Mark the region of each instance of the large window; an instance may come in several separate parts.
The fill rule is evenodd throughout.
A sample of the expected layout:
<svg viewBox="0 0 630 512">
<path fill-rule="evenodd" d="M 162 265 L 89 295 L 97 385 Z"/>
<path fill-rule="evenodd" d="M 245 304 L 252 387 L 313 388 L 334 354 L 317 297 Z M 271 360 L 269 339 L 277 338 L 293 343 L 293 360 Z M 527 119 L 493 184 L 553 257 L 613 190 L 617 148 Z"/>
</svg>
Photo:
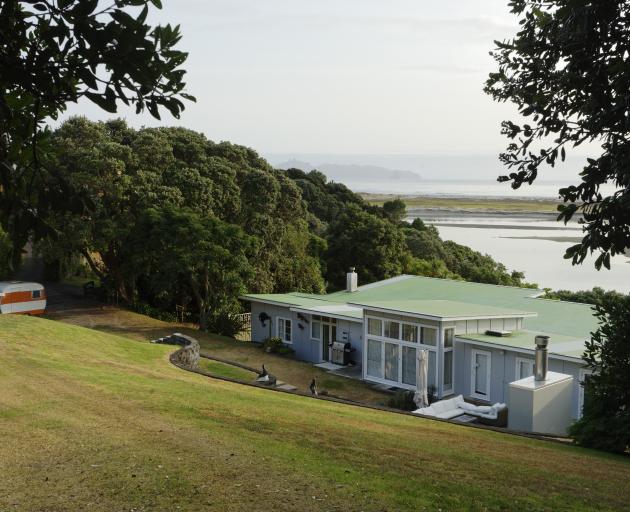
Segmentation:
<svg viewBox="0 0 630 512">
<path fill-rule="evenodd" d="M 382 318 L 375 318 L 367 317 L 366 334 L 367 344 L 364 363 L 366 378 L 403 387 L 415 387 L 417 379 L 417 351 L 421 348 L 417 343 L 422 343 L 434 348 L 423 347 L 429 351 L 428 372 L 428 381 L 430 385 L 437 387 L 438 381 L 437 376 L 443 372 L 437 368 L 438 338 L 438 329 L 434 327 L 423 327 L 410 321 L 404 322 Z"/>
<path fill-rule="evenodd" d="M 398 382 L 399 380 L 398 369 L 399 371 L 399 345 L 391 343 L 385 343 L 385 357 L 384 374 L 386 380 L 394 381 Z"/>
<path fill-rule="evenodd" d="M 368 320 L 368 334 L 376 336 L 381 336 L 383 335 L 382 328 L 382 321 L 378 319 L 370 318 Z"/>
<path fill-rule="evenodd" d="M 416 349 L 412 347 L 402 346 L 402 383 L 410 385 L 416 385 Z"/>
<path fill-rule="evenodd" d="M 396 339 L 400 339 L 400 324 L 397 322 L 386 320 L 384 323 L 384 336 L 388 338 Z"/>
<path fill-rule="evenodd" d="M 291 325 L 291 321 L 290 319 L 278 317 L 277 320 L 277 336 L 285 343 L 292 343 L 292 338 L 291 334 L 292 332 Z"/>
<path fill-rule="evenodd" d="M 402 324 L 402 340 L 405 341 L 415 343 L 417 342 L 417 332 L 418 328 L 414 325 L 408 324 Z"/>
<path fill-rule="evenodd" d="M 367 375 L 378 378 L 383 378 L 382 352 L 382 342 L 377 340 L 368 339 L 367 350 Z"/>
<path fill-rule="evenodd" d="M 437 329 L 433 328 L 425 327 L 421 327 L 420 332 L 421 330 L 421 338 L 420 342 L 425 345 L 436 346 L 437 344 Z"/>
</svg>

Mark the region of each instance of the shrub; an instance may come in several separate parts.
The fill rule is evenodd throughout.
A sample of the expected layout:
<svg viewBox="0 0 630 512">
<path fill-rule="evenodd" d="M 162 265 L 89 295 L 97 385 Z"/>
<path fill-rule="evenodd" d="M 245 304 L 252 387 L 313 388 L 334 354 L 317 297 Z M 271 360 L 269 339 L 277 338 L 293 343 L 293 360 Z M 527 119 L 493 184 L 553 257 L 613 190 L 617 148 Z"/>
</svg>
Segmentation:
<svg viewBox="0 0 630 512">
<path fill-rule="evenodd" d="M 414 391 L 406 390 L 397 390 L 395 394 L 390 397 L 387 402 L 387 406 L 389 407 L 406 411 L 412 411 L 418 408 L 413 399 L 414 397 Z"/>
<path fill-rule="evenodd" d="M 129 305 L 129 307 L 134 312 L 154 318 L 160 320 L 173 323 L 177 321 L 176 315 L 172 313 L 166 312 L 142 302 L 135 302 Z"/>
<path fill-rule="evenodd" d="M 295 353 L 291 347 L 286 346 L 279 337 L 271 337 L 267 338 L 263 341 L 262 347 L 266 352 L 270 353 L 274 353 L 283 355 Z"/>
</svg>

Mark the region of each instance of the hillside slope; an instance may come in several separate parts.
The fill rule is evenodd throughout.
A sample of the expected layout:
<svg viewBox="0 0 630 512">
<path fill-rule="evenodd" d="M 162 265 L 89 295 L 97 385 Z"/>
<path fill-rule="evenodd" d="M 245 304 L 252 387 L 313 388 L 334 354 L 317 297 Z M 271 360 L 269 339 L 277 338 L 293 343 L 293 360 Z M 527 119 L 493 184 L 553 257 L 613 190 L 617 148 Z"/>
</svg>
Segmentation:
<svg viewBox="0 0 630 512">
<path fill-rule="evenodd" d="M 156 346 L 80 327 L 42 319 L 0 315 L 0 511 L 131 510 L 375 510 L 621 510 L 629 506 L 630 460 L 545 442 L 267 391 L 209 379 L 179 370 L 167 362 L 172 347 Z"/>
</svg>

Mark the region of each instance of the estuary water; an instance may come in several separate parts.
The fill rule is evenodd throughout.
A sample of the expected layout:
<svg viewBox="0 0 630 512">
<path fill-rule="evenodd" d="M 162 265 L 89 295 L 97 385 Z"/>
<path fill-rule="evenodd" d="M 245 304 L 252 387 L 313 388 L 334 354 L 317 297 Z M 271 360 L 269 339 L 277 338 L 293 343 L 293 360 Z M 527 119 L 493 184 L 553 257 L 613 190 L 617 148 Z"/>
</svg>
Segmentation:
<svg viewBox="0 0 630 512">
<path fill-rule="evenodd" d="M 570 261 L 563 258 L 566 249 L 581 240 L 581 229 L 577 223 L 570 223 L 566 226 L 554 220 L 554 215 L 526 215 L 448 212 L 415 210 L 409 212 L 411 218 L 420 217 L 423 221 L 435 225 L 444 240 L 451 240 L 491 256 L 511 270 L 524 271 L 527 281 L 536 283 L 542 288 L 577 290 L 591 289 L 595 286 L 630 293 L 630 257 L 618 256 L 611 261 L 611 270 L 604 269 L 597 271 L 594 266 L 594 258 L 587 258 L 583 264 L 574 266 Z"/>
<path fill-rule="evenodd" d="M 536 283 L 542 288 L 577 290 L 590 289 L 595 286 L 630 293 L 630 257 L 618 256 L 611 261 L 611 270 L 596 271 L 593 257 L 589 258 L 581 265 L 574 266 L 570 261 L 563 258 L 566 249 L 581 240 L 581 227 L 576 223 L 563 224 L 555 221 L 555 214 L 528 214 L 430 209 L 413 209 L 408 211 L 409 221 L 416 217 L 437 227 L 443 239 L 457 242 L 489 255 L 510 269 L 524 272 L 528 282 Z M 482 181 L 450 180 L 423 180 L 419 182 L 404 182 L 397 180 L 386 182 L 372 182 L 359 180 L 346 183 L 353 191 L 406 196 L 420 195 L 425 196 L 461 198 L 558 199 L 558 188 L 566 186 L 567 182 L 539 182 L 513 191 L 508 184 L 487 180 Z"/>
</svg>

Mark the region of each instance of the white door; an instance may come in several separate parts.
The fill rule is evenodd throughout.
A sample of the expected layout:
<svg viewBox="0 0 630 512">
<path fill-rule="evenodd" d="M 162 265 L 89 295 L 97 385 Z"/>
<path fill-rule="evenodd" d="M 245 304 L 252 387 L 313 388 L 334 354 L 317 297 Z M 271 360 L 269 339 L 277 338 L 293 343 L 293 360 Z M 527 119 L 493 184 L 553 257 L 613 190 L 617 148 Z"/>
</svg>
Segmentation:
<svg viewBox="0 0 630 512">
<path fill-rule="evenodd" d="M 486 351 L 477 350 L 473 349 L 471 352 L 472 359 L 471 378 L 471 396 L 485 400 L 490 401 L 490 386 L 491 364 L 491 353 Z"/>
</svg>

